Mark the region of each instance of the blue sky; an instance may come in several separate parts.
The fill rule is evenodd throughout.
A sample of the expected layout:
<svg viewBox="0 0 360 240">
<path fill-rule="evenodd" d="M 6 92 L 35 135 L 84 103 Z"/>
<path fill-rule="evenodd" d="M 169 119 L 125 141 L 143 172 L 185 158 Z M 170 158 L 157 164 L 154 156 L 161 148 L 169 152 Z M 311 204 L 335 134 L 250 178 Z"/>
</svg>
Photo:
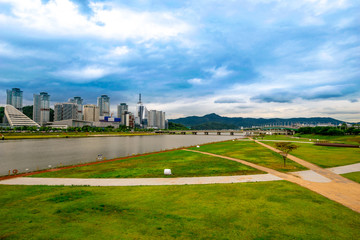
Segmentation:
<svg viewBox="0 0 360 240">
<path fill-rule="evenodd" d="M 51 96 L 52 104 L 65 101 L 73 96 L 80 96 L 88 103 L 96 103 L 96 98 L 102 94 L 110 95 L 113 112 L 119 102 L 128 102 L 132 111 L 137 101 L 137 94 L 142 92 L 144 104 L 150 109 L 165 110 L 169 118 L 205 114 L 214 112 L 224 116 L 261 117 L 294 117 L 329 116 L 346 121 L 360 121 L 360 2 L 341 0 L 248 0 L 228 1 L 194 0 L 190 1 L 144 0 L 110 1 L 104 0 L 0 0 L 0 105 L 5 105 L 6 89 L 19 86 L 24 92 L 24 105 L 32 104 L 32 94 L 47 91 Z"/>
</svg>

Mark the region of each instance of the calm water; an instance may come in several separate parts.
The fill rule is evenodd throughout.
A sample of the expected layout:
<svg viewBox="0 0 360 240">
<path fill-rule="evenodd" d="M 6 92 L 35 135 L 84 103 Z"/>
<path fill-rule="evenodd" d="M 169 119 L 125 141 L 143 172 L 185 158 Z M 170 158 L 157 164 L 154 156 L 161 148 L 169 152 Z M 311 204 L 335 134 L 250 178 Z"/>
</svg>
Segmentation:
<svg viewBox="0 0 360 240">
<path fill-rule="evenodd" d="M 25 172 L 48 168 L 50 164 L 53 167 L 61 165 L 68 165 L 96 161 L 96 157 L 101 154 L 108 159 L 127 156 L 137 154 L 194 145 L 212 142 L 221 141 L 237 138 L 240 136 L 221 136 L 211 135 L 205 136 L 198 135 L 194 136 L 192 135 L 187 136 L 179 135 L 161 135 L 157 136 L 138 136 L 116 137 L 100 137 L 80 138 L 42 139 L 12 140 L 0 141 L 0 175 L 7 175 L 9 170 L 17 169 L 20 172 Z"/>
</svg>

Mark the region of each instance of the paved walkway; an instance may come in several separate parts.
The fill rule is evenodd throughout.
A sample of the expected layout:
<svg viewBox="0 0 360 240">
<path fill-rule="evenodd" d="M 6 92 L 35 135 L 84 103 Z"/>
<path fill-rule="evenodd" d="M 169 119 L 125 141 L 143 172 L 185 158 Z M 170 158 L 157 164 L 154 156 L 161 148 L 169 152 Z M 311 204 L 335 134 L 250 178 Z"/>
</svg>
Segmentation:
<svg viewBox="0 0 360 240">
<path fill-rule="evenodd" d="M 206 177 L 193 177 L 171 178 L 116 178 L 110 179 L 96 178 L 98 179 L 90 178 L 46 178 L 24 177 L 13 178 L 6 180 L 0 181 L 0 185 L 59 185 L 70 186 L 74 185 L 81 186 L 124 186 L 157 185 L 175 185 L 198 184 L 210 184 L 233 183 L 253 182 L 272 181 L 282 180 L 283 179 L 271 174 L 257 174 L 255 175 L 220 176 Z M 305 180 L 315 182 L 329 182 L 331 180 L 322 176 L 311 170 L 305 171 L 291 172 L 291 174 L 298 176 Z M 329 169 L 329 170 L 340 174 L 360 171 L 360 163 L 337 167 Z"/>
<path fill-rule="evenodd" d="M 299 178 L 295 181 L 291 178 L 285 180 L 291 181 L 309 189 L 320 194 L 345 206 L 351 209 L 360 213 L 360 184 L 343 177 L 328 169 L 324 169 L 318 166 L 296 157 L 289 154 L 288 158 L 308 168 L 318 174 L 330 180 L 331 181 L 325 182 L 312 182 Z M 257 143 L 275 152 L 280 153 L 280 151 L 270 146 L 258 141 L 254 141 Z"/>
</svg>

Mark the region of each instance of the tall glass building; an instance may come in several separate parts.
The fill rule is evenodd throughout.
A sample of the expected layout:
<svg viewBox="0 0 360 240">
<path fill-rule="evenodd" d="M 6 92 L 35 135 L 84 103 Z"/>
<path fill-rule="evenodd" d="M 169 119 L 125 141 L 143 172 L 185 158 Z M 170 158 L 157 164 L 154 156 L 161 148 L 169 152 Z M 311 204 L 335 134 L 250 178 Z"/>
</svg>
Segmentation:
<svg viewBox="0 0 360 240">
<path fill-rule="evenodd" d="M 50 121 L 50 95 L 47 94 L 49 93 L 43 92 L 39 93 L 41 94 L 34 94 L 33 97 L 33 120 L 39 124 L 42 125 Z"/>
<path fill-rule="evenodd" d="M 70 103 L 74 103 L 77 104 L 77 110 L 78 114 L 77 115 L 78 119 L 76 120 L 83 120 L 83 99 L 80 97 L 75 97 L 71 99 L 68 99 L 69 104 Z"/>
<path fill-rule="evenodd" d="M 120 118 L 121 118 L 124 113 L 128 111 L 128 105 L 125 103 L 119 103 L 121 104 L 117 106 L 117 117 Z"/>
<path fill-rule="evenodd" d="M 14 106 L 17 109 L 22 112 L 23 102 L 23 91 L 22 91 L 18 88 L 12 88 L 12 90 L 7 90 L 7 100 L 6 104 Z"/>
<path fill-rule="evenodd" d="M 98 97 L 97 102 L 97 104 L 99 108 L 100 112 L 100 116 L 110 116 L 110 98 L 106 95 L 101 95 L 101 97 Z"/>
</svg>

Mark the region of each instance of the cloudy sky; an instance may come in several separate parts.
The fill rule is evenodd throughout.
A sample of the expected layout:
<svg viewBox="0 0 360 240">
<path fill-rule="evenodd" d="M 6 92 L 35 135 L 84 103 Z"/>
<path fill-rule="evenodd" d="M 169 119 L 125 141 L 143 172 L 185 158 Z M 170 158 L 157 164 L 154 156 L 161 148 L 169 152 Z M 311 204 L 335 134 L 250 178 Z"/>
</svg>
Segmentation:
<svg viewBox="0 0 360 240">
<path fill-rule="evenodd" d="M 328 116 L 347 121 L 360 121 L 360 2 L 353 0 L 242 0 L 215 1 L 211 0 L 117 0 L 0 0 L 0 105 L 5 105 L 7 88 L 18 87 L 24 91 L 24 105 L 32 105 L 32 94 L 44 91 L 50 93 L 52 103 L 67 101 L 70 97 L 81 96 L 86 103 L 96 103 L 96 98 L 102 94 L 110 95 L 113 112 L 119 102 L 127 102 L 133 110 L 137 100 L 137 93 L 142 93 L 144 104 L 150 109 L 165 110 L 168 118 L 215 113 L 225 116 L 260 117 L 295 117 Z"/>
</svg>

